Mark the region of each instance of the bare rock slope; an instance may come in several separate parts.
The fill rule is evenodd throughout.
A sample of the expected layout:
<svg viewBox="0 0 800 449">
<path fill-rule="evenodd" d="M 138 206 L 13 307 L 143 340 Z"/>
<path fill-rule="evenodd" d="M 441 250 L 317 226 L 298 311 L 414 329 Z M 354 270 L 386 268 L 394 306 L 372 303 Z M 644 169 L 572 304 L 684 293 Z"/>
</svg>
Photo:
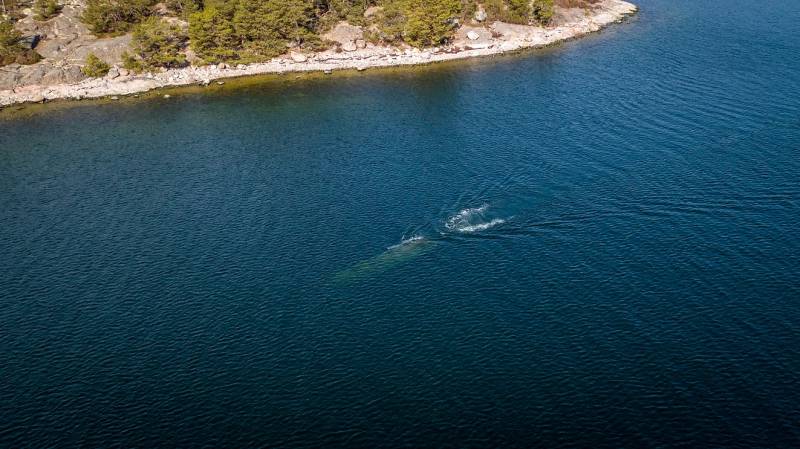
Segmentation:
<svg viewBox="0 0 800 449">
<path fill-rule="evenodd" d="M 37 64 L 26 66 L 14 64 L 0 68 L 0 90 L 32 85 L 51 85 L 63 83 L 77 83 L 85 78 L 80 69 L 89 53 L 93 53 L 103 60 L 113 64 L 119 63 L 122 55 L 128 48 L 131 39 L 130 35 L 101 39 L 94 36 L 80 20 L 84 7 L 83 2 L 73 2 L 65 4 L 59 15 L 47 21 L 40 22 L 33 19 L 33 14 L 30 14 L 14 26 L 26 36 L 38 35 L 42 38 L 35 50 L 45 58 Z"/>
</svg>

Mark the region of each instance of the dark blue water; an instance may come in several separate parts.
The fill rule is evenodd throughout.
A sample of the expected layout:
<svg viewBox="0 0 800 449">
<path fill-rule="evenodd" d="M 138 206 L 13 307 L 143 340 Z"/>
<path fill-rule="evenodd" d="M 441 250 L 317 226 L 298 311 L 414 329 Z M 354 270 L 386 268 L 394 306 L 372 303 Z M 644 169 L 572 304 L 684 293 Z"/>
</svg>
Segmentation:
<svg viewBox="0 0 800 449">
<path fill-rule="evenodd" d="M 410 447 L 777 448 L 800 447 L 800 2 L 792 0 L 640 0 L 641 13 L 621 26 L 550 50 L 462 64 L 323 79 L 271 81 L 210 94 L 183 92 L 170 99 L 70 107 L 0 119 L 0 447 Z"/>
</svg>

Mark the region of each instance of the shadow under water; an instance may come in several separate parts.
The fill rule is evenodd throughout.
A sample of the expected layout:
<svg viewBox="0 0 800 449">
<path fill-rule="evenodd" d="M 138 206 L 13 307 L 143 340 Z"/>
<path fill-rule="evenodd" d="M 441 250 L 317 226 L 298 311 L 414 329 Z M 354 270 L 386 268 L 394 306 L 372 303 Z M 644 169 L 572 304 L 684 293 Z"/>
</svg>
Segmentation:
<svg viewBox="0 0 800 449">
<path fill-rule="evenodd" d="M 487 202 L 478 207 L 466 208 L 441 220 L 428 231 L 418 229 L 411 233 L 411 237 L 404 237 L 398 244 L 390 246 L 383 252 L 336 274 L 333 279 L 340 282 L 353 280 L 366 277 L 387 271 L 405 263 L 423 256 L 433 251 L 437 246 L 450 241 L 456 241 L 458 237 L 476 236 L 483 232 L 504 224 L 513 217 L 501 218 L 490 212 L 490 206 Z"/>
</svg>

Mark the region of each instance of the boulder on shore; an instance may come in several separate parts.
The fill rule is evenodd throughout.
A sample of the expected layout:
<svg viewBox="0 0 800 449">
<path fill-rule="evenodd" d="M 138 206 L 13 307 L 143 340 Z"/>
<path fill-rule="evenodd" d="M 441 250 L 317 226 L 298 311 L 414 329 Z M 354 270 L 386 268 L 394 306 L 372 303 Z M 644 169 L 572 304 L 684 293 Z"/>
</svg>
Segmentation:
<svg viewBox="0 0 800 449">
<path fill-rule="evenodd" d="M 307 62 L 309 58 L 305 55 L 301 53 L 295 52 L 291 52 L 290 54 L 290 58 L 291 58 L 293 62 L 300 63 Z"/>
<path fill-rule="evenodd" d="M 343 47 L 348 46 L 350 49 L 356 40 L 363 39 L 364 32 L 361 27 L 352 25 L 346 22 L 339 22 L 332 30 L 322 36 L 325 39 L 337 43 Z M 352 51 L 346 49 L 344 51 Z"/>
</svg>

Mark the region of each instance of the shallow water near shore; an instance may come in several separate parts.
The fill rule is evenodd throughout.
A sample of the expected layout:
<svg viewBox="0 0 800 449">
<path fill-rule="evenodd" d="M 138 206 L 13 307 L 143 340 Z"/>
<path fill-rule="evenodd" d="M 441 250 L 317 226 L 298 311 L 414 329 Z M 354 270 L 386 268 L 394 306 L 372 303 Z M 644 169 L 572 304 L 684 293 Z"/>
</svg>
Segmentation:
<svg viewBox="0 0 800 449">
<path fill-rule="evenodd" d="M 477 61 L 326 77 L 248 79 L 206 89 L 178 89 L 168 101 L 157 96 L 113 102 L 57 104 L 2 112 L 0 136 L 0 447 L 377 447 L 795 447 L 800 445 L 800 113 L 800 3 L 787 1 L 642 0 L 638 16 L 595 35 L 542 51 Z"/>
</svg>

